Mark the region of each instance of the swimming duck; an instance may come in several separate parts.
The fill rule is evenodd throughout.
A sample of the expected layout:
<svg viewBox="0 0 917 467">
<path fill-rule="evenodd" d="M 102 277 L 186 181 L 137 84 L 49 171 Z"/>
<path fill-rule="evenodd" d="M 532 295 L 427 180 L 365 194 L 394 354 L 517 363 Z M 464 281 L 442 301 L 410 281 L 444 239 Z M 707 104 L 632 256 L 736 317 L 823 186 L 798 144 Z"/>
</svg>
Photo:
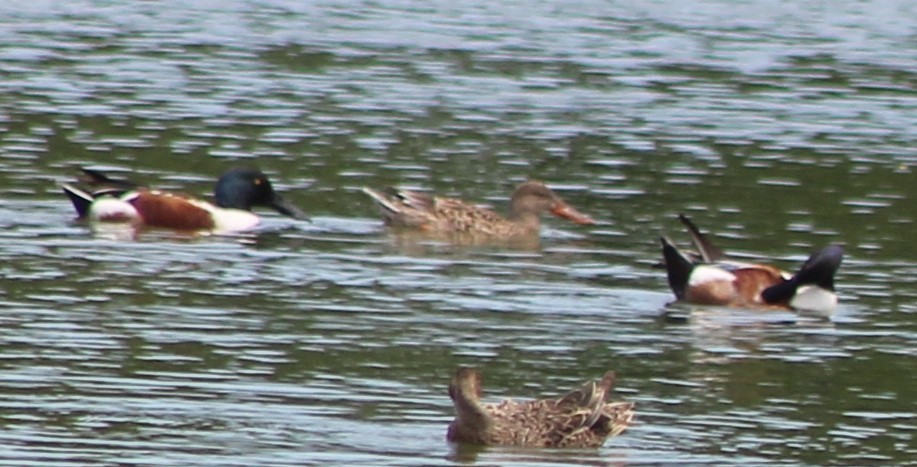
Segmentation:
<svg viewBox="0 0 917 467">
<path fill-rule="evenodd" d="M 449 441 L 486 445 L 509 445 L 535 447 L 599 447 L 610 437 L 618 435 L 626 429 L 634 417 L 633 402 L 605 402 L 606 393 L 611 390 L 615 380 L 615 372 L 608 371 L 601 381 L 588 381 L 580 387 L 557 399 L 545 399 L 519 402 L 507 400 L 495 404 L 481 403 L 482 387 L 480 373 L 473 368 L 461 367 L 455 372 L 449 387 L 449 393 L 455 408 L 456 416 L 449 426 L 447 436 Z"/>
<path fill-rule="evenodd" d="M 362 190 L 375 200 L 379 206 L 386 224 L 391 226 L 416 229 L 432 233 L 448 233 L 481 235 L 506 238 L 523 235 L 533 235 L 539 233 L 541 213 L 548 212 L 579 224 L 595 224 L 594 220 L 566 203 L 543 183 L 539 181 L 527 181 L 518 186 L 512 194 L 509 215 L 505 218 L 491 210 L 458 199 L 442 197 L 413 191 L 390 188 L 383 192 L 367 188 Z"/>
<path fill-rule="evenodd" d="M 799 269 L 794 275 L 770 265 L 728 261 L 720 250 L 715 248 L 687 217 L 679 214 L 679 219 L 687 227 L 698 250 L 697 256 L 692 257 L 682 252 L 666 237 L 661 237 L 662 250 L 669 284 L 677 299 L 696 304 L 744 307 L 774 307 L 807 311 L 828 314 L 834 311 L 838 301 L 834 286 L 834 277 L 843 259 L 843 248 L 837 245 L 830 245 L 814 253 Z"/>
<path fill-rule="evenodd" d="M 214 204 L 185 195 L 140 187 L 130 181 L 113 179 L 98 171 L 83 168 L 83 177 L 92 188 L 90 192 L 69 184 L 62 184 L 63 190 L 70 199 L 79 216 L 95 221 L 129 222 L 139 225 L 190 231 L 232 232 L 252 229 L 260 223 L 260 218 L 250 210 L 255 206 L 271 207 L 282 214 L 298 219 L 308 219 L 302 211 L 282 198 L 273 188 L 266 175 L 254 168 L 233 168 L 223 174 L 215 186 Z"/>
</svg>

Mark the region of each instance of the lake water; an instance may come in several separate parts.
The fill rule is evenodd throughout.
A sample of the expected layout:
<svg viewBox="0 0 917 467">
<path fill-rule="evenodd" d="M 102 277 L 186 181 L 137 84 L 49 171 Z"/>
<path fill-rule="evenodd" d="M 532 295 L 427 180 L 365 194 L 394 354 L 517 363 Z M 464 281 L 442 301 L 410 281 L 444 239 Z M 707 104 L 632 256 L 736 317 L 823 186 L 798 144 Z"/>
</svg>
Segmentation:
<svg viewBox="0 0 917 467">
<path fill-rule="evenodd" d="M 912 1 L 767 2 L 763 1 L 406 2 L 210 1 L 118 2 L 7 2 L 0 5 L 0 269 L 0 462 L 9 465 L 445 465 L 460 462 L 487 465 L 621 465 L 651 463 L 806 464 L 917 464 L 917 256 L 914 242 L 917 184 L 917 4 Z M 264 229 L 247 235 L 198 237 L 153 231 L 128 240 L 77 222 L 58 184 L 73 180 L 80 165 L 105 169 L 163 188 L 206 194 L 221 171 L 238 164 L 258 165 L 286 197 L 314 216 L 310 224 L 264 212 Z M 619 372 L 615 398 L 637 402 L 637 424 L 598 450 L 465 449 L 443 439 L 453 411 L 445 388 L 457 364 L 481 367 L 491 397 L 553 396 L 611 368 Z M 834 317 L 674 305 L 659 262 L 658 236 L 664 232 L 686 245 L 676 214 L 686 212 L 730 254 L 794 269 L 817 247 L 839 242 L 847 253 L 837 280 L 841 304 Z M 548 220 L 540 244 L 524 248 L 455 245 L 395 236 L 385 230 L 360 186 L 402 185 L 456 195 L 504 209 L 513 186 L 529 177 L 543 179 L 599 224 L 585 227 Z"/>
</svg>

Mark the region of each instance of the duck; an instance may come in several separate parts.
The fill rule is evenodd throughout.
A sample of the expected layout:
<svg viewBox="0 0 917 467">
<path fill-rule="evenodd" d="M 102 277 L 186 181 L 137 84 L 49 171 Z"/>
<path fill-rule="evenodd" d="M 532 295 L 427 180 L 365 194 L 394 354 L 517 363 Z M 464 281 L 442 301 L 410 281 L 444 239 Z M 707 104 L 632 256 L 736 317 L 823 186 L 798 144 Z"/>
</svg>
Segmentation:
<svg viewBox="0 0 917 467">
<path fill-rule="evenodd" d="M 536 235 L 540 232 L 541 216 L 545 211 L 578 224 L 591 225 L 596 221 L 565 202 L 541 181 L 530 180 L 518 185 L 511 197 L 509 215 L 504 217 L 490 209 L 458 199 L 437 196 L 432 194 L 389 187 L 383 191 L 375 190 L 367 187 L 362 190 L 378 204 L 385 224 L 392 227 L 410 229 L 439 234 L 464 234 L 506 238 L 528 235 Z"/>
<path fill-rule="evenodd" d="M 632 422 L 635 414 L 633 402 L 606 402 L 606 395 L 615 383 L 616 373 L 608 370 L 601 380 L 591 380 L 560 398 L 523 401 L 504 400 L 498 403 L 482 403 L 482 379 L 479 371 L 469 367 L 458 367 L 449 386 L 449 394 L 453 402 L 456 414 L 447 431 L 447 440 L 458 443 L 553 448 L 575 448 L 598 447 L 604 444 L 607 439 L 621 434 Z"/>
<path fill-rule="evenodd" d="M 163 228 L 186 231 L 206 231 L 224 233 L 251 230 L 260 224 L 260 219 L 251 209 L 256 206 L 269 207 L 284 215 L 297 219 L 309 220 L 302 211 L 275 192 L 267 176 L 258 169 L 249 167 L 237 167 L 226 171 L 215 184 L 214 203 L 182 194 L 146 188 L 129 181 L 114 179 L 99 171 L 81 167 L 83 181 L 91 187 L 87 190 L 72 184 L 62 184 L 62 189 L 72 202 L 78 217 L 98 222 L 127 222 L 139 226 Z"/>
<path fill-rule="evenodd" d="M 688 217 L 680 214 L 679 219 L 687 228 L 698 251 L 692 254 L 679 250 L 667 236 L 660 237 L 665 268 L 669 285 L 677 300 L 695 304 L 750 308 L 767 308 L 790 309 L 829 315 L 836 309 L 838 302 L 834 280 L 843 258 L 844 250 L 840 245 L 831 244 L 813 253 L 793 274 L 768 264 L 729 261 L 725 254 L 711 243 Z"/>
</svg>

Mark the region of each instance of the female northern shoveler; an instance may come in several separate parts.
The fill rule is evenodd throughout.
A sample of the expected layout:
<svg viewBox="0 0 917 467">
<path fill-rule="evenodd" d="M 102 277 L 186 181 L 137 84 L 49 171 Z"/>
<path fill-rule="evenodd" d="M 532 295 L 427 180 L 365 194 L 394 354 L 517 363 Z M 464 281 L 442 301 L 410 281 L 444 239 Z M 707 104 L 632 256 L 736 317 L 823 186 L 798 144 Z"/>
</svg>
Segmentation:
<svg viewBox="0 0 917 467">
<path fill-rule="evenodd" d="M 271 183 L 261 171 L 251 168 L 235 168 L 226 172 L 217 182 L 214 193 L 215 204 L 179 194 L 142 188 L 130 182 L 112 179 L 97 171 L 82 168 L 85 177 L 94 190 L 88 192 L 69 184 L 62 185 L 80 217 L 98 221 L 132 222 L 140 225 L 194 231 L 232 232 L 253 229 L 261 220 L 250 210 L 255 206 L 270 207 L 285 215 L 299 219 L 307 219 L 303 212 L 285 200 L 273 190 Z"/>
<path fill-rule="evenodd" d="M 495 404 L 481 404 L 482 390 L 480 373 L 470 368 L 458 368 L 448 389 L 457 415 L 448 428 L 447 439 L 451 441 L 488 445 L 508 445 L 538 447 L 599 447 L 609 437 L 618 435 L 626 429 L 634 417 L 633 402 L 605 402 L 606 394 L 614 384 L 615 372 L 608 371 L 600 382 L 590 381 L 560 398 L 517 402 L 508 400 Z"/>
<path fill-rule="evenodd" d="M 384 193 L 367 188 L 362 189 L 377 202 L 387 225 L 398 227 L 413 228 L 432 233 L 451 233 L 506 237 L 537 234 L 540 228 L 540 217 L 545 211 L 579 224 L 595 224 L 594 220 L 578 211 L 561 199 L 543 183 L 538 181 L 528 181 L 518 186 L 512 195 L 509 215 L 507 219 L 490 210 L 457 199 L 434 196 L 429 194 L 391 188 Z"/>
<path fill-rule="evenodd" d="M 794 275 L 770 265 L 725 261 L 723 253 L 711 245 L 687 217 L 679 214 L 679 219 L 686 225 L 699 251 L 699 258 L 691 258 L 677 249 L 667 237 L 660 237 L 669 285 L 678 299 L 697 304 L 751 307 L 768 306 L 794 309 L 829 314 L 837 307 L 837 296 L 834 289 L 834 277 L 842 261 L 843 249 L 837 245 L 830 245 L 813 254 Z"/>
</svg>

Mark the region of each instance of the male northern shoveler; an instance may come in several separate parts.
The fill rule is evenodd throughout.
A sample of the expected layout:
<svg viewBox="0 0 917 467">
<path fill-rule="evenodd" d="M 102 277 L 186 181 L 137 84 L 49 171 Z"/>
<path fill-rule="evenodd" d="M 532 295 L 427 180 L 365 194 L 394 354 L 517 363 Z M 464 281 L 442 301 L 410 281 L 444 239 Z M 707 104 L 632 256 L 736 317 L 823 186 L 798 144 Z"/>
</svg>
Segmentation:
<svg viewBox="0 0 917 467">
<path fill-rule="evenodd" d="M 276 193 L 265 174 L 254 168 L 235 168 L 226 172 L 217 182 L 214 193 L 215 204 L 184 195 L 143 188 L 128 181 L 112 179 L 97 171 L 82 168 L 85 177 L 92 188 L 89 192 L 69 184 L 61 185 L 80 217 L 98 221 L 132 222 L 139 225 L 193 231 L 229 232 L 249 230 L 258 225 L 261 220 L 250 210 L 255 206 L 270 207 L 285 215 L 299 219 L 307 219 L 303 212 Z"/>
<path fill-rule="evenodd" d="M 597 447 L 602 445 L 608 437 L 616 436 L 625 430 L 632 421 L 634 414 L 632 402 L 605 402 L 606 395 L 611 389 L 615 380 L 615 372 L 608 371 L 601 381 L 589 381 L 561 398 L 519 402 L 508 400 L 495 404 L 480 403 L 482 395 L 481 375 L 473 368 L 459 368 L 455 373 L 449 387 L 449 393 L 455 408 L 456 416 L 449 426 L 447 436 L 449 441 L 488 445 L 509 445 L 535 447 Z"/>
<path fill-rule="evenodd" d="M 413 228 L 432 233 L 450 233 L 505 237 L 537 234 L 540 228 L 540 217 L 545 211 L 579 224 L 595 224 L 594 220 L 566 203 L 543 183 L 538 181 L 527 181 L 516 188 L 511 199 L 509 216 L 505 218 L 491 210 L 456 199 L 435 196 L 430 194 L 391 188 L 383 192 L 367 188 L 362 189 L 377 202 L 387 225 L 396 227 Z"/>
<path fill-rule="evenodd" d="M 837 245 L 830 245 L 813 254 L 794 275 L 770 265 L 726 261 L 722 252 L 714 247 L 687 217 L 679 214 L 679 219 L 686 225 L 699 252 L 699 258 L 692 258 L 678 250 L 667 237 L 660 237 L 669 285 L 678 299 L 697 304 L 749 307 L 780 307 L 829 314 L 837 307 L 837 297 L 834 288 L 834 277 L 842 261 L 843 249 Z"/>
</svg>

